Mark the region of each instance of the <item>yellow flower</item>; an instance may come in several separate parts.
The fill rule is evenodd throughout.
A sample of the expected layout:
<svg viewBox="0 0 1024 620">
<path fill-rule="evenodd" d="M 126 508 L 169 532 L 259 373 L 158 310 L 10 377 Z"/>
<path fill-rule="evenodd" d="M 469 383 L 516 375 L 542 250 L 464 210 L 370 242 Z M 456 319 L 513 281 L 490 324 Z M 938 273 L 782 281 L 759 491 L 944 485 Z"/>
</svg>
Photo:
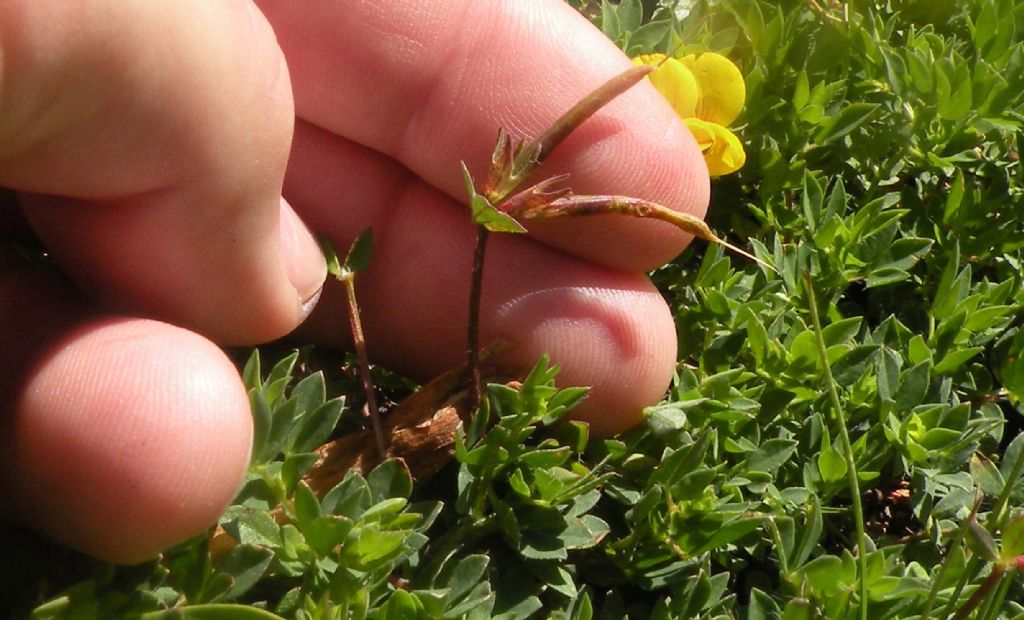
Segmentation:
<svg viewBox="0 0 1024 620">
<path fill-rule="evenodd" d="M 710 176 L 715 177 L 729 174 L 738 170 L 744 165 L 746 157 L 743 147 L 737 136 L 727 128 L 719 124 L 692 117 L 684 120 L 696 140 L 703 154 Z"/>
<path fill-rule="evenodd" d="M 700 146 L 711 176 L 721 176 L 738 170 L 745 162 L 746 156 L 738 137 L 726 127 L 740 114 L 745 98 L 745 87 L 742 75 L 737 67 L 725 57 L 717 53 L 707 52 L 697 55 L 689 55 L 679 59 L 667 57 L 663 54 L 646 54 L 633 59 L 634 64 L 661 65 L 648 76 L 652 83 L 685 121 Z"/>
</svg>

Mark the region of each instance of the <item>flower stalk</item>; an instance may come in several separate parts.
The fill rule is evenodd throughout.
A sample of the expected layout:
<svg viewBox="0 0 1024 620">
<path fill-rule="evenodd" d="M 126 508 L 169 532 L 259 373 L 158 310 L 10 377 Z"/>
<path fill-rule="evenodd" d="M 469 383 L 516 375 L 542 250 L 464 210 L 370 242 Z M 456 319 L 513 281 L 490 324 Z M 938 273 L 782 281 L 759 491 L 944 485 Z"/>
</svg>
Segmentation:
<svg viewBox="0 0 1024 620">
<path fill-rule="evenodd" d="M 491 232 L 526 233 L 520 221 L 605 214 L 617 214 L 665 221 L 690 234 L 724 246 L 772 270 L 771 265 L 715 235 L 701 219 L 642 199 L 619 196 L 577 196 L 561 185 L 568 175 L 559 175 L 542 181 L 525 190 L 518 189 L 561 142 L 601 108 L 648 76 L 653 77 L 673 62 L 679 75 L 702 76 L 703 88 L 693 98 L 695 124 L 691 128 L 704 154 L 712 177 L 737 170 L 746 158 L 737 138 L 722 125 L 732 121 L 742 107 L 745 93 L 740 72 L 727 58 L 711 53 L 679 60 L 662 55 L 634 60 L 633 66 L 608 80 L 580 100 L 532 141 L 516 140 L 500 128 L 486 178 L 478 189 L 463 161 L 462 172 L 477 233 L 473 259 L 469 300 L 467 344 L 467 363 L 472 382 L 471 411 L 479 409 L 483 395 L 479 350 L 480 313 L 487 242 Z"/>
<path fill-rule="evenodd" d="M 370 365 L 355 288 L 355 279 L 357 274 L 369 266 L 372 244 L 372 229 L 366 229 L 352 244 L 343 262 L 339 262 L 338 257 L 330 243 L 324 239 L 321 240 L 321 246 L 327 260 L 328 272 L 336 278 L 345 287 L 350 332 L 352 336 L 357 359 L 358 370 L 365 394 L 365 404 L 363 415 L 371 420 L 379 456 L 383 459 L 387 453 L 388 441 L 381 422 L 373 383 L 370 371 Z"/>
</svg>

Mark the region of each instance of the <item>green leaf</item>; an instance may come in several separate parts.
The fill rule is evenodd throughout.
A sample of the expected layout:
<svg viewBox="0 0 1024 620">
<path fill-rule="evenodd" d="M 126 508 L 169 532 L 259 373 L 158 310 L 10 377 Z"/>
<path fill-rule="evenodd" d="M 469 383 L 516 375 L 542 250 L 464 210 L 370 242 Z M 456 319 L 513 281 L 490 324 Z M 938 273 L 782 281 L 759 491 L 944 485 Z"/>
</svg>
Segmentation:
<svg viewBox="0 0 1024 620">
<path fill-rule="evenodd" d="M 822 336 L 827 347 L 848 342 L 858 333 L 862 321 L 862 317 L 852 317 L 836 321 L 826 326 L 822 330 Z"/>
<path fill-rule="evenodd" d="M 816 495 L 811 495 L 809 504 L 806 508 L 806 515 L 799 542 L 793 555 L 789 562 L 791 569 L 799 568 L 807 561 L 817 545 L 823 528 L 823 519 L 820 501 Z"/>
<path fill-rule="evenodd" d="M 415 595 L 405 590 L 396 589 L 381 610 L 379 617 L 383 620 L 411 620 L 420 617 L 423 607 Z"/>
<path fill-rule="evenodd" d="M 344 403 L 342 399 L 338 398 L 326 402 L 303 420 L 300 425 L 292 429 L 293 436 L 288 439 L 293 453 L 311 452 L 327 441 L 334 429 L 341 415 Z"/>
<path fill-rule="evenodd" d="M 320 557 L 328 556 L 336 546 L 344 542 L 353 527 L 353 521 L 349 518 L 337 515 L 325 515 L 316 518 L 304 526 L 302 532 L 307 542 Z"/>
<path fill-rule="evenodd" d="M 965 187 L 964 178 L 962 170 L 958 169 L 952 181 L 949 193 L 947 195 L 944 208 L 943 217 L 943 221 L 948 224 L 962 204 L 965 192 Z"/>
<path fill-rule="evenodd" d="M 772 473 L 788 460 L 798 446 L 798 441 L 778 438 L 765 441 L 759 447 L 757 452 L 748 458 L 747 465 L 748 470 Z"/>
<path fill-rule="evenodd" d="M 849 104 L 841 110 L 838 115 L 829 117 L 822 122 L 819 130 L 813 139 L 816 143 L 824 145 L 848 135 L 870 119 L 878 108 L 878 104 L 861 102 Z"/>
<path fill-rule="evenodd" d="M 704 553 L 711 550 L 718 549 L 730 543 L 737 541 L 755 530 L 763 524 L 763 517 L 757 516 L 736 518 L 725 523 L 715 531 L 707 541 L 694 551 L 695 554 Z"/>
<path fill-rule="evenodd" d="M 366 270 L 370 264 L 372 252 L 373 232 L 372 228 L 366 228 L 353 242 L 346 256 L 342 267 L 343 273 L 355 274 Z"/>
<path fill-rule="evenodd" d="M 250 465 L 261 463 L 261 459 L 268 441 L 273 419 L 271 408 L 261 390 L 257 389 L 249 390 L 249 402 L 253 420 L 253 444 Z"/>
<path fill-rule="evenodd" d="M 642 21 L 643 13 L 643 9 L 640 0 L 620 0 L 616 10 L 619 26 L 622 31 L 631 33 L 639 27 Z"/>
<path fill-rule="evenodd" d="M 1024 329 L 1016 333 L 1002 361 L 1000 368 L 1000 377 L 1004 386 L 1017 400 L 1024 400 Z"/>
<path fill-rule="evenodd" d="M 806 224 L 809 229 L 813 232 L 817 229 L 822 216 L 823 202 L 823 193 L 821 185 L 814 176 L 808 171 L 804 173 L 803 186 L 803 191 L 801 195 L 801 204 Z"/>
<path fill-rule="evenodd" d="M 242 372 L 242 380 L 247 391 L 257 388 L 262 387 L 261 374 L 261 363 L 259 349 L 254 349 L 247 360 Z"/>
<path fill-rule="evenodd" d="M 972 477 L 984 493 L 991 496 L 996 496 L 1000 494 L 1004 488 L 1005 482 L 1002 475 L 999 470 L 987 457 L 979 453 L 973 453 L 970 460 L 970 471 Z"/>
<path fill-rule="evenodd" d="M 465 557 L 455 562 L 448 562 L 452 570 L 442 573 L 437 582 L 444 584 L 449 590 L 449 600 L 457 602 L 465 596 L 481 581 L 490 562 L 488 556 L 481 554 L 473 554 Z"/>
<path fill-rule="evenodd" d="M 851 385 L 857 381 L 874 362 L 880 348 L 878 345 L 861 345 L 854 348 L 832 365 L 832 372 L 835 382 L 840 385 Z"/>
<path fill-rule="evenodd" d="M 819 597 L 828 597 L 837 593 L 842 587 L 841 581 L 843 565 L 841 559 L 833 555 L 822 555 L 800 568 L 796 573 L 798 579 L 805 578 L 812 591 Z"/>
<path fill-rule="evenodd" d="M 814 617 L 812 614 L 813 609 L 809 600 L 805 598 L 798 598 L 794 597 L 788 601 L 782 613 L 781 620 L 810 620 Z"/>
<path fill-rule="evenodd" d="M 380 464 L 371 471 L 366 478 L 371 494 L 372 501 L 376 503 L 393 498 L 409 499 L 413 486 L 410 470 L 402 459 L 388 459 Z"/>
<path fill-rule="evenodd" d="M 566 519 L 567 528 L 558 535 L 566 549 L 587 549 L 595 546 L 610 532 L 610 526 L 604 520 L 592 515 L 584 515 L 580 517 L 570 517 Z"/>
<path fill-rule="evenodd" d="M 229 600 L 238 598 L 254 586 L 264 574 L 274 557 L 274 552 L 268 548 L 252 545 L 238 545 L 227 553 L 217 566 L 218 570 L 231 576 L 232 580 L 231 588 L 226 596 Z"/>
<path fill-rule="evenodd" d="M 407 534 L 400 531 L 386 531 L 373 527 L 365 527 L 360 529 L 358 535 L 345 546 L 343 558 L 355 563 L 355 567 L 365 570 L 371 568 L 392 556 L 402 549 Z"/>
<path fill-rule="evenodd" d="M 822 477 L 827 482 L 835 482 L 841 480 L 846 476 L 847 470 L 847 464 L 843 456 L 830 445 L 818 454 L 818 467 Z"/>
<path fill-rule="evenodd" d="M 905 371 L 901 375 L 900 385 L 895 395 L 895 407 L 897 411 L 907 411 L 922 402 L 930 385 L 931 371 L 931 362 L 926 360 Z"/>
<path fill-rule="evenodd" d="M 1024 514 L 1011 521 L 1002 531 L 1000 559 L 1007 563 L 1015 561 L 1019 556 L 1024 555 Z"/>
<path fill-rule="evenodd" d="M 279 454 L 289 439 L 289 434 L 296 416 L 298 402 L 294 399 L 290 399 L 273 409 L 271 426 L 258 456 L 258 462 L 265 462 L 271 460 Z"/>
<path fill-rule="evenodd" d="M 338 279 L 342 279 L 342 268 L 338 257 L 333 245 L 326 237 L 322 236 L 318 238 L 321 250 L 325 257 L 327 266 L 327 273 Z"/>
<path fill-rule="evenodd" d="M 321 510 L 319 502 L 316 496 L 305 481 L 300 481 L 295 490 L 294 503 L 294 508 L 296 519 L 300 525 L 310 522 L 320 516 Z"/>
<path fill-rule="evenodd" d="M 568 556 L 567 550 L 557 536 L 543 532 L 523 529 L 519 551 L 523 558 L 535 560 L 565 560 Z"/>
<path fill-rule="evenodd" d="M 618 41 L 621 30 L 619 23 L 617 12 L 617 6 L 608 0 L 601 0 L 600 22 L 602 31 L 611 41 Z"/>
<path fill-rule="evenodd" d="M 982 558 L 989 561 L 997 561 L 1000 557 L 999 551 L 994 539 L 987 529 L 977 521 L 976 515 L 972 514 L 968 522 L 966 541 L 971 549 Z"/>
<path fill-rule="evenodd" d="M 272 404 L 277 404 L 278 399 L 283 397 L 282 393 L 284 388 L 290 381 L 292 376 L 292 372 L 298 359 L 298 351 L 294 351 L 280 360 L 274 365 L 263 384 L 268 401 Z"/>
<path fill-rule="evenodd" d="M 281 468 L 281 478 L 285 485 L 286 494 L 290 495 L 294 490 L 302 475 L 306 473 L 316 462 L 319 458 L 318 454 L 314 452 L 301 453 L 291 454 L 286 457 Z"/>
<path fill-rule="evenodd" d="M 1011 497 L 1019 498 L 1024 495 L 1024 478 L 1018 474 L 1017 479 L 1011 479 L 1014 470 L 1020 459 L 1024 459 L 1024 432 L 1017 435 L 1009 444 L 1004 452 L 1002 461 L 1000 465 L 1000 473 L 1014 491 L 1011 495 Z"/>
<path fill-rule="evenodd" d="M 705 403 L 710 399 L 704 398 L 697 398 L 672 402 L 650 407 L 644 409 L 644 418 L 653 433 L 659 436 L 686 428 L 688 424 L 687 410 Z"/>
<path fill-rule="evenodd" d="M 750 592 L 750 601 L 747 613 L 747 620 L 765 620 L 778 617 L 780 610 L 777 603 L 767 594 L 758 588 L 752 588 Z"/>
<path fill-rule="evenodd" d="M 977 355 L 985 349 L 982 347 L 970 347 L 948 353 L 941 361 L 937 363 L 934 369 L 935 374 L 943 374 L 953 372 L 961 368 L 963 364 Z"/>
<path fill-rule="evenodd" d="M 355 519 L 369 507 L 371 503 L 369 486 L 366 481 L 358 472 L 353 469 L 346 473 L 343 479 L 324 495 L 320 503 L 322 513 L 340 515 Z"/>
<path fill-rule="evenodd" d="M 219 604 L 206 604 L 177 607 L 170 611 L 163 610 L 141 614 L 141 620 L 165 620 L 170 617 L 179 620 L 285 620 L 279 616 L 268 611 L 247 605 Z"/>
<path fill-rule="evenodd" d="M 939 98 L 937 110 L 940 116 L 948 120 L 961 120 L 970 113 L 972 100 L 972 83 L 966 76 L 958 76 L 951 67 L 951 61 L 945 58 L 940 58 L 936 64 L 935 76 L 936 80 L 936 88 Z"/>
<path fill-rule="evenodd" d="M 270 515 L 263 511 L 245 507 L 240 505 L 229 508 L 221 518 L 221 522 L 226 531 L 243 545 L 253 545 L 267 547 L 274 547 L 280 545 L 280 527 Z"/>
<path fill-rule="evenodd" d="M 570 620 L 591 620 L 593 617 L 593 606 L 589 594 L 586 592 L 582 592 L 582 596 L 577 599 L 573 604 L 573 608 L 570 616 Z"/>
<path fill-rule="evenodd" d="M 492 232 L 519 233 L 528 232 L 521 224 L 509 215 L 499 211 L 482 195 L 476 192 L 475 186 L 465 163 L 461 162 L 463 177 L 470 199 L 470 207 L 474 223 Z"/>
<path fill-rule="evenodd" d="M 988 43 L 994 38 L 999 27 L 999 18 L 992 2 L 984 2 L 980 12 L 974 21 L 971 28 L 971 36 L 976 49 L 980 52 L 984 51 Z"/>
</svg>

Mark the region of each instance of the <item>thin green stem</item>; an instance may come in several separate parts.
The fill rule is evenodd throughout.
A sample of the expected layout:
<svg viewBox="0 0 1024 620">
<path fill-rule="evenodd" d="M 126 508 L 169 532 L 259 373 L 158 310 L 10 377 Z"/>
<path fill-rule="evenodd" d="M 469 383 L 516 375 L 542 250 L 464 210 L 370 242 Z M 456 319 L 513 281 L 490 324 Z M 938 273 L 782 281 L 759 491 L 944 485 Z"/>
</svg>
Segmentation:
<svg viewBox="0 0 1024 620">
<path fill-rule="evenodd" d="M 845 416 L 828 360 L 826 347 L 822 332 L 813 286 L 813 280 L 809 270 L 805 270 L 804 275 L 811 318 L 815 333 L 820 362 L 824 373 L 847 467 L 847 477 L 850 490 L 858 541 L 857 552 L 860 576 L 861 595 L 860 616 L 861 620 L 867 620 L 868 614 L 867 569 L 867 537 L 865 532 L 863 512 L 858 476 Z"/>
<path fill-rule="evenodd" d="M 371 419 L 380 458 L 384 459 L 387 452 L 387 439 L 384 433 L 380 419 L 380 413 L 377 405 L 364 334 L 362 327 L 359 308 L 355 291 L 354 274 L 350 273 L 341 278 L 345 288 L 349 312 L 350 327 L 358 362 L 358 368 L 365 394 L 366 401 L 364 415 Z"/>
<path fill-rule="evenodd" d="M 947 546 L 946 552 L 938 572 L 932 580 L 931 587 L 925 603 L 925 607 L 920 615 L 920 620 L 928 620 L 935 603 L 941 584 L 944 580 L 950 564 L 949 560 L 950 554 L 957 545 L 959 545 L 965 534 L 969 522 L 965 520 L 956 531 L 954 537 Z"/>
<path fill-rule="evenodd" d="M 972 556 L 966 564 L 959 580 L 953 592 L 947 602 L 941 617 L 944 620 L 948 619 L 952 613 L 964 589 L 971 578 L 981 567 L 982 561 L 976 556 Z"/>
</svg>

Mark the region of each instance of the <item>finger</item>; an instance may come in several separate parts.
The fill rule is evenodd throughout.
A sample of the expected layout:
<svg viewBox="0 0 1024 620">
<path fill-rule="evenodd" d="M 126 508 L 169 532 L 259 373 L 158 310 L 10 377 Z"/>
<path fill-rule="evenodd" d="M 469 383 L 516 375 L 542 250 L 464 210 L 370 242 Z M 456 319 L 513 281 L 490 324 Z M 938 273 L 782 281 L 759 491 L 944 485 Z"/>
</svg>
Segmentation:
<svg viewBox="0 0 1024 620">
<path fill-rule="evenodd" d="M 305 123 L 299 123 L 285 193 L 312 225 L 345 248 L 366 225 L 374 228 L 371 268 L 358 277 L 357 286 L 368 345 L 374 358 L 395 369 L 423 379 L 462 364 L 465 352 L 469 280 L 474 232 L 464 207 L 421 181 L 392 160 Z M 519 235 L 494 235 L 488 248 L 481 312 L 482 342 L 503 341 L 512 345 L 497 361 L 501 368 L 517 373 L 532 366 L 543 352 L 561 367 L 559 384 L 592 386 L 590 396 L 574 414 L 590 422 L 595 433 L 608 435 L 638 424 L 643 407 L 660 399 L 673 373 L 676 350 L 675 332 L 670 312 L 661 296 L 643 276 L 599 266 L 551 249 Z M 329 343 L 346 344 L 346 309 L 338 290 L 327 287 L 317 311 L 301 329 L 302 336 Z"/>
<path fill-rule="evenodd" d="M 298 115 L 325 129 L 395 158 L 430 184 L 459 200 L 465 199 L 458 163 L 464 159 L 477 178 L 481 178 L 500 126 L 524 137 L 536 136 L 581 97 L 631 64 L 608 39 L 562 1 L 476 2 L 469 0 L 389 0 L 385 2 L 336 3 L 325 0 L 307 1 L 299 11 L 288 0 L 258 0 L 261 7 L 273 23 L 292 70 Z M 638 85 L 589 120 L 557 150 L 545 168 L 551 173 L 568 172 L 576 193 L 629 194 L 702 216 L 708 203 L 709 183 L 705 166 L 691 136 L 662 98 L 647 84 Z M 531 234 L 552 246 L 599 263 L 632 270 L 649 270 L 672 258 L 689 238 L 666 224 L 609 216 L 585 220 L 549 222 L 531 226 Z"/>
<path fill-rule="evenodd" d="M 0 410 L 0 481 L 5 517 L 14 517 L 54 539 L 110 562 L 132 563 L 144 560 L 166 547 L 203 531 L 213 522 L 236 493 L 247 467 L 252 431 L 246 393 L 231 362 L 212 343 L 188 331 L 160 322 L 99 314 L 88 302 L 68 292 L 65 284 L 0 251 L 0 345 L 6 353 L 0 359 L 0 390 L 8 396 Z"/>
<path fill-rule="evenodd" d="M 93 296 L 120 309 L 168 319 L 201 330 L 225 343 L 261 341 L 286 333 L 298 323 L 325 276 L 325 268 L 314 239 L 279 196 L 294 121 L 289 79 L 275 36 L 257 9 L 247 1 L 206 2 L 199 0 L 153 2 L 144 0 L 113 3 L 13 1 L 0 3 L 0 49 L 4 103 L 0 110 L 0 184 L 26 192 L 20 198 L 27 217 L 50 251 L 76 282 Z"/>
</svg>

